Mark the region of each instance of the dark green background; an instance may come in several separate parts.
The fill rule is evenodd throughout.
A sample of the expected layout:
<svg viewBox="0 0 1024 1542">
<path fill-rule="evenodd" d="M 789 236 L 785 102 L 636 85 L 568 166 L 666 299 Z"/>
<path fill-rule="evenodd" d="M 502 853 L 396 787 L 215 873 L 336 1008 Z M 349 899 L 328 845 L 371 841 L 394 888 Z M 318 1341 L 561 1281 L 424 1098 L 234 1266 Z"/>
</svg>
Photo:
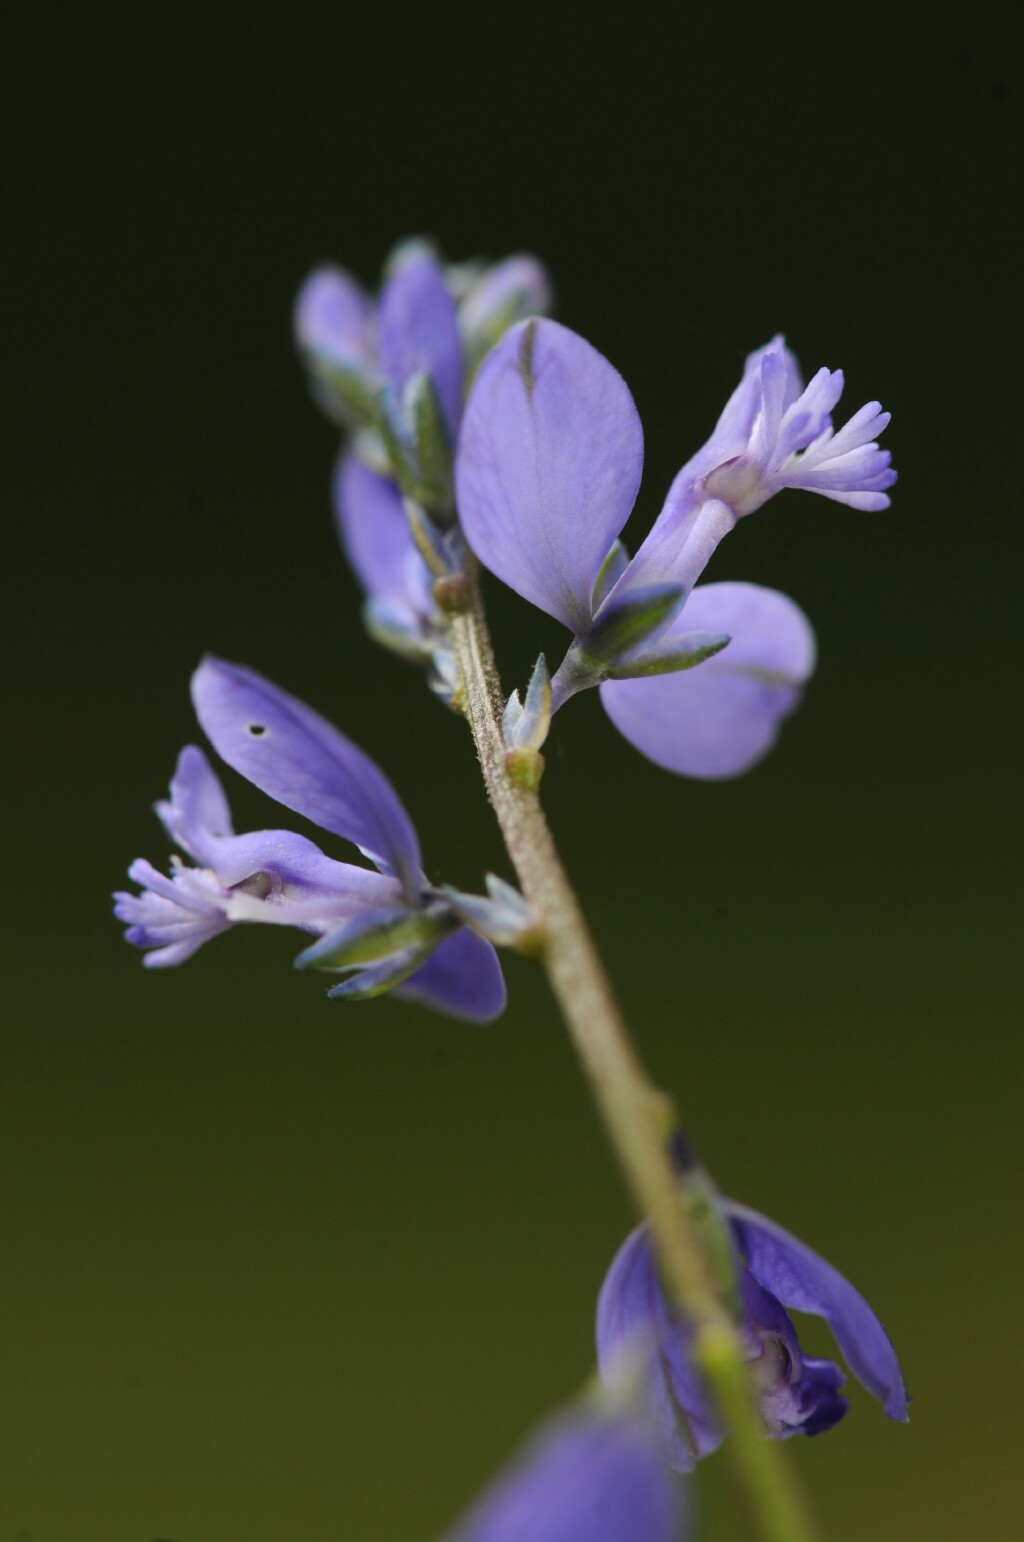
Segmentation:
<svg viewBox="0 0 1024 1542">
<path fill-rule="evenodd" d="M 833 1542 L 1015 1537 L 1020 1497 L 1021 1310 L 1018 956 L 1020 446 L 1012 215 L 1020 100 L 1019 59 L 983 8 L 956 35 L 847 7 L 783 15 L 729 5 L 661 21 L 643 4 L 599 10 L 184 7 L 95 7 L 61 26 L 40 11 L 13 54 L 15 125 L 14 413 L 8 418 L 7 662 L 6 949 L 14 968 L 2 1041 L 3 1162 L 0 1542 L 253 1542 L 435 1539 L 531 1424 L 589 1372 L 594 1292 L 630 1217 L 543 982 L 513 960 L 508 1015 L 489 1029 L 455 1024 L 388 1000 L 347 1010 L 289 967 L 298 939 L 242 930 L 174 972 L 146 975 L 110 917 L 108 895 L 135 854 L 161 859 L 168 845 L 149 808 L 191 736 L 187 675 L 204 648 L 250 663 L 327 712 L 386 766 L 418 823 L 432 876 L 475 886 L 486 867 L 508 874 L 462 726 L 430 700 L 415 672 L 371 648 L 327 518 L 333 432 L 309 405 L 288 335 L 292 293 L 312 262 L 332 255 L 369 280 L 397 236 L 432 231 L 452 257 L 535 249 L 554 270 L 562 319 L 588 336 L 626 374 L 646 425 L 648 469 L 631 538 L 646 528 L 677 465 L 703 441 L 749 350 L 781 326 L 805 367 L 845 366 L 850 410 L 877 394 L 895 415 L 887 437 L 902 476 L 890 512 L 879 517 L 787 493 L 732 535 L 710 575 L 774 583 L 805 606 L 820 635 L 819 673 L 775 754 L 745 781 L 709 786 L 673 779 L 632 752 L 589 696 L 558 719 L 544 790 L 556 831 L 644 1052 L 724 1187 L 787 1223 L 850 1272 L 888 1322 L 916 1399 L 909 1428 L 890 1426 L 858 1387 L 842 1428 L 788 1449 Z M 495 633 L 509 684 L 560 634 L 539 612 L 494 592 Z M 748 1536 L 719 1457 L 700 1472 L 706 1538 Z M 240 827 L 277 821 L 276 811 L 229 777 Z"/>
</svg>

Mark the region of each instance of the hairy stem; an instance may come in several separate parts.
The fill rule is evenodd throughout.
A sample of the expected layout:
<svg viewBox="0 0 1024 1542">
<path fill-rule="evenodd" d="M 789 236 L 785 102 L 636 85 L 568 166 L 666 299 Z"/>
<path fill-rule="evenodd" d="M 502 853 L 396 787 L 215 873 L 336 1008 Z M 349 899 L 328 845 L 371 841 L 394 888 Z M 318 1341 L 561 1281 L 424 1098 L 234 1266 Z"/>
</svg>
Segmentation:
<svg viewBox="0 0 1024 1542">
<path fill-rule="evenodd" d="M 728 1444 L 764 1536 L 775 1542 L 813 1542 L 813 1530 L 775 1442 L 766 1441 L 745 1368 L 742 1346 L 715 1242 L 713 1205 L 708 1204 L 708 1187 L 698 1169 L 680 1179 L 669 1152 L 676 1121 L 672 1102 L 651 1081 L 640 1061 L 551 836 L 529 768 L 506 753 L 501 730 L 502 698 L 477 582 L 473 580 L 450 610 L 450 630 L 458 667 L 462 707 L 470 723 L 488 793 L 519 881 L 538 921 L 542 961 L 640 1217 L 650 1223 L 667 1293 L 692 1330 L 695 1358 L 705 1374 L 730 1437 Z"/>
</svg>

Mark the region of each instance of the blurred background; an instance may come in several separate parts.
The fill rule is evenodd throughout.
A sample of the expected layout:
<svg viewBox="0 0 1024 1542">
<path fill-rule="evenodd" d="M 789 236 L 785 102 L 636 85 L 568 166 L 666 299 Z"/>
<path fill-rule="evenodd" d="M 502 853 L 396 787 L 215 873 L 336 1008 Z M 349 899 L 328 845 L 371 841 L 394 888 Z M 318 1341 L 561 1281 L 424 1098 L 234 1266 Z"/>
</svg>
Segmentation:
<svg viewBox="0 0 1024 1542">
<path fill-rule="evenodd" d="M 629 535 L 635 546 L 679 464 L 704 440 L 749 351 L 781 328 L 806 369 L 845 367 L 848 411 L 877 395 L 895 416 L 886 437 L 901 475 L 890 513 L 871 516 L 787 493 L 730 537 L 708 575 L 777 585 L 805 607 L 820 636 L 819 672 L 774 754 L 743 781 L 710 786 L 672 778 L 634 753 L 587 695 L 558 719 L 543 789 L 553 825 L 647 1061 L 684 1108 L 693 1140 L 726 1190 L 792 1228 L 847 1271 L 885 1318 L 915 1397 L 910 1426 L 891 1426 L 858 1386 L 842 1427 L 787 1449 L 831 1541 L 1019 1536 L 1021 1331 L 1018 705 L 1021 675 L 1017 259 L 1010 235 L 1021 66 L 982 6 L 954 36 L 887 14 L 690 6 L 669 19 L 644 4 L 590 8 L 117 6 L 102 3 L 59 26 L 36 10 L 12 54 L 14 123 L 13 432 L 8 434 L 7 729 L 8 1009 L 0 1047 L 3 1210 L 0 1542 L 255 1542 L 437 1539 L 535 1421 L 589 1374 L 595 1292 L 631 1216 L 545 985 L 527 963 L 509 962 L 510 1009 L 493 1027 L 468 1027 L 388 999 L 347 1009 L 290 968 L 299 938 L 239 929 L 176 972 L 145 973 L 109 913 L 132 857 L 165 860 L 168 842 L 151 811 L 193 726 L 187 677 L 206 648 L 251 664 L 333 717 L 388 770 L 418 824 L 431 876 L 472 888 L 488 867 L 509 877 L 463 726 L 429 698 L 417 673 L 369 644 L 328 517 L 334 431 L 310 404 L 289 336 L 292 295 L 312 264 L 333 257 L 371 284 L 396 238 L 429 232 L 452 259 L 532 249 L 551 266 L 561 319 L 591 339 L 627 377 L 646 427 L 646 477 Z M 493 626 L 508 687 L 562 637 L 556 625 L 492 584 Z M 719 1456 L 699 1472 L 702 1537 L 752 1537 Z M 239 828 L 278 822 L 272 806 L 227 772 Z"/>
</svg>

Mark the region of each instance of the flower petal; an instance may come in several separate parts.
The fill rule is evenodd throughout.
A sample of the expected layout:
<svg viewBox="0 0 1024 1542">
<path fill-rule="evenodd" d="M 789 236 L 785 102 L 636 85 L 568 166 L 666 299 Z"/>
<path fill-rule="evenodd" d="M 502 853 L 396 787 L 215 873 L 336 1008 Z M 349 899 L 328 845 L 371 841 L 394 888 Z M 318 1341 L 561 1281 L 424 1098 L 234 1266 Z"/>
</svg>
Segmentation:
<svg viewBox="0 0 1024 1542">
<path fill-rule="evenodd" d="M 601 700 L 617 729 L 655 763 L 678 773 L 709 779 L 733 776 L 749 768 L 772 746 L 782 719 L 798 705 L 801 686 L 814 669 L 815 649 L 813 633 L 804 614 L 789 598 L 775 591 L 741 582 L 698 586 L 663 639 L 666 647 L 675 632 L 703 631 L 729 634 L 733 641 L 722 651 L 690 671 L 641 679 L 605 682 L 600 688 Z"/>
<path fill-rule="evenodd" d="M 644 1422 L 628 1413 L 592 1413 L 588 1409 L 556 1420 L 543 1427 L 509 1470 L 500 1475 L 446 1542 L 679 1542 L 681 1534 L 680 1492 Z"/>
<path fill-rule="evenodd" d="M 443 942 L 427 961 L 396 990 L 396 994 L 432 1007 L 449 1016 L 483 1022 L 491 1021 L 503 1012 L 506 1002 L 506 989 L 498 957 L 492 945 L 465 928 L 461 928 Z"/>
<path fill-rule="evenodd" d="M 170 801 L 157 803 L 156 810 L 168 833 L 179 846 L 204 866 L 215 868 L 216 864 L 209 854 L 213 846 L 234 834 L 229 806 L 221 783 L 204 752 L 198 746 L 190 745 L 181 750 L 170 786 Z"/>
<path fill-rule="evenodd" d="M 129 877 L 143 889 L 138 895 L 123 891 L 115 893 L 115 916 L 126 924 L 125 940 L 134 946 L 148 950 L 142 962 L 148 967 L 169 967 L 185 961 L 206 941 L 230 925 L 225 909 L 230 898 L 211 872 L 177 866 L 171 878 L 161 874 L 144 859 L 136 859 L 129 868 Z"/>
<path fill-rule="evenodd" d="M 721 1206 L 732 1223 L 739 1249 L 745 1254 L 750 1272 L 786 1307 L 819 1315 L 826 1319 L 850 1368 L 870 1392 L 881 1401 L 887 1415 L 894 1420 L 906 1420 L 908 1399 L 896 1354 L 881 1322 L 858 1291 L 829 1263 L 781 1227 L 751 1209 L 724 1199 Z"/>
<path fill-rule="evenodd" d="M 432 612 L 431 577 L 413 542 L 398 488 L 389 478 L 379 476 L 350 452 L 340 457 L 334 478 L 334 506 L 339 534 L 349 561 L 368 597 L 385 613 L 411 626 Z"/>
<path fill-rule="evenodd" d="M 370 334 L 371 322 L 370 301 L 360 285 L 348 274 L 339 268 L 328 266 L 313 271 L 302 286 L 295 303 L 294 322 L 296 338 L 301 348 L 343 368 L 360 371 L 372 367 Z"/>
<path fill-rule="evenodd" d="M 522 596 L 579 633 L 589 624 L 594 585 L 605 559 L 631 511 L 640 482 L 643 456 L 642 428 L 628 387 L 611 365 L 582 338 L 551 320 L 530 320 L 511 329 L 484 360 L 468 400 L 456 461 L 456 492 L 461 521 L 470 545 L 487 568 Z"/>
<path fill-rule="evenodd" d="M 258 875 L 267 881 L 247 909 L 247 918 L 262 917 L 268 906 L 303 903 L 302 920 L 273 916 L 283 924 L 307 925 L 311 917 L 337 918 L 364 908 L 398 903 L 400 892 L 395 880 L 379 873 L 329 858 L 308 838 L 287 830 L 264 830 L 234 836 L 227 801 L 220 782 L 201 748 L 189 745 L 181 752 L 171 786 L 171 800 L 157 804 L 157 811 L 171 837 L 203 867 L 212 870 L 221 885 L 230 889 Z"/>
<path fill-rule="evenodd" d="M 784 412 L 797 400 L 803 388 L 798 363 L 779 333 L 767 344 L 748 355 L 741 380 L 723 410 L 709 439 L 678 473 L 668 498 L 703 478 L 715 467 L 746 450 L 757 420 L 763 409 L 763 368 L 769 359 L 769 374 L 775 377 L 779 408 Z"/>
<path fill-rule="evenodd" d="M 355 844 L 377 864 L 398 874 L 409 894 L 419 892 L 420 856 L 418 841 L 410 819 L 393 788 L 375 763 L 320 715 L 249 669 L 208 657 L 192 677 L 192 695 L 200 723 L 223 760 L 278 802 Z"/>
<path fill-rule="evenodd" d="M 438 266 L 428 258 L 416 258 L 402 265 L 384 286 L 379 300 L 378 327 L 379 360 L 382 372 L 398 393 L 414 375 L 424 371 L 432 380 L 441 402 L 453 444 L 461 411 L 463 358 L 455 305 Z"/>
<path fill-rule="evenodd" d="M 528 254 L 515 254 L 484 270 L 476 279 L 460 301 L 458 317 L 467 357 L 468 370 L 472 373 L 486 353 L 510 326 L 521 320 L 547 313 L 551 306 L 552 292 L 550 277 L 537 259 Z"/>
<path fill-rule="evenodd" d="M 653 1350 L 648 1377 L 648 1392 L 672 1466 L 680 1472 L 692 1471 L 697 1459 L 715 1449 L 723 1439 L 700 1381 L 688 1357 L 685 1327 L 670 1318 L 645 1225 L 634 1230 L 619 1249 L 602 1284 L 598 1301 L 596 1331 L 598 1365 L 604 1380 L 611 1385 L 626 1358 Z"/>
</svg>

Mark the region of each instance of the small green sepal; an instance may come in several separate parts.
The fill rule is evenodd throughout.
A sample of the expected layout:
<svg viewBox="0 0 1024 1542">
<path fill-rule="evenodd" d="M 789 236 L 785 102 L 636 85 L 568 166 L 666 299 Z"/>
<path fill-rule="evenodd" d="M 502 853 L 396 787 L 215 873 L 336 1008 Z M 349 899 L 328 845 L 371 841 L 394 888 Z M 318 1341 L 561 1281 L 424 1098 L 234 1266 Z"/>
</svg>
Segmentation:
<svg viewBox="0 0 1024 1542">
<path fill-rule="evenodd" d="M 583 656 L 597 660 L 606 665 L 613 664 L 662 632 L 672 621 L 684 602 L 687 592 L 686 587 L 675 584 L 660 584 L 629 592 L 605 602 L 589 629 L 577 639 L 578 650 Z"/>
<path fill-rule="evenodd" d="M 551 679 L 545 657 L 542 653 L 538 658 L 527 688 L 525 702 L 521 701 L 518 692 L 512 692 L 503 715 L 502 726 L 505 745 L 509 749 L 540 750 L 549 733 L 552 711 L 552 694 Z"/>
<path fill-rule="evenodd" d="M 641 678 L 687 670 L 720 653 L 731 641 L 729 634 L 713 634 L 695 632 L 675 635 L 663 645 L 656 643 L 652 649 L 629 658 L 608 670 L 608 678 L 619 680 Z"/>
<path fill-rule="evenodd" d="M 391 956 L 411 949 L 420 952 L 431 951 L 453 926 L 448 906 L 434 904 L 418 909 L 399 908 L 373 911 L 350 919 L 299 954 L 294 967 L 335 972 L 344 972 L 378 963 Z"/>
</svg>

